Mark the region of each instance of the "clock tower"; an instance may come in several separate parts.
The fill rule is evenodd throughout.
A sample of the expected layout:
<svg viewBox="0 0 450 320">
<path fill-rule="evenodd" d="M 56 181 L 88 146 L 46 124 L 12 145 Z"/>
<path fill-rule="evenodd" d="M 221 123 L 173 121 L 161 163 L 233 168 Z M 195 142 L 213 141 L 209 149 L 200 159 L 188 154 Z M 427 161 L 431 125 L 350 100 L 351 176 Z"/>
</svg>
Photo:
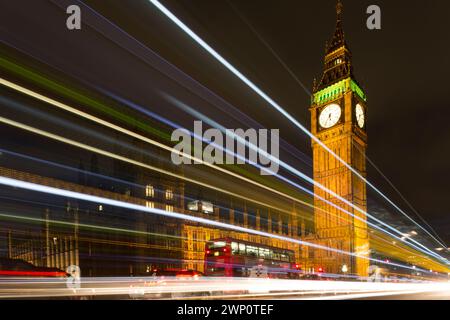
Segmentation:
<svg viewBox="0 0 450 320">
<path fill-rule="evenodd" d="M 324 144 L 360 174 L 365 177 L 366 173 L 365 152 L 367 145 L 366 120 L 367 107 L 366 102 L 366 95 L 354 77 L 350 51 L 345 39 L 342 23 L 343 4 L 339 0 L 336 7 L 337 15 L 336 28 L 331 40 L 326 44 L 323 73 L 319 82 L 314 81 L 313 92 L 310 110 L 311 114 L 311 132 Z M 317 242 L 322 245 L 336 249 L 356 253 L 358 257 L 322 250 L 315 251 L 315 258 L 316 270 L 322 267 L 326 273 L 344 273 L 365 276 L 370 262 L 363 257 L 369 257 L 369 241 L 365 215 L 316 186 L 314 190 L 315 196 L 315 223 Z M 316 142 L 312 141 L 313 155 L 313 176 L 314 180 L 333 192 L 366 212 L 366 184 L 348 168 Z M 346 211 L 339 210 L 326 202 L 333 203 Z"/>
</svg>

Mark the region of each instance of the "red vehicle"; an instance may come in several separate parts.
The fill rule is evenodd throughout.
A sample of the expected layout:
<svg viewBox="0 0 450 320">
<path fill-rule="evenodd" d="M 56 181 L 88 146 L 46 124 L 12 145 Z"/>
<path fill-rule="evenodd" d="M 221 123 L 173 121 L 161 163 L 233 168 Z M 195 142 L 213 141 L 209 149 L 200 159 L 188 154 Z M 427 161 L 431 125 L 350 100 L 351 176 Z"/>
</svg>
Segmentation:
<svg viewBox="0 0 450 320">
<path fill-rule="evenodd" d="M 38 267 L 34 265 L 23 260 L 19 259 L 0 258 L 0 277 L 30 277 L 34 278 L 43 277 L 50 277 L 63 278 L 67 277 L 67 273 L 56 268 Z"/>
<path fill-rule="evenodd" d="M 283 249 L 230 238 L 223 238 L 221 239 L 215 239 L 207 242 L 205 252 L 205 275 L 210 276 L 243 277 L 260 277 L 283 278 L 297 278 L 300 272 L 299 265 L 295 263 L 295 255 L 293 250 Z"/>
</svg>

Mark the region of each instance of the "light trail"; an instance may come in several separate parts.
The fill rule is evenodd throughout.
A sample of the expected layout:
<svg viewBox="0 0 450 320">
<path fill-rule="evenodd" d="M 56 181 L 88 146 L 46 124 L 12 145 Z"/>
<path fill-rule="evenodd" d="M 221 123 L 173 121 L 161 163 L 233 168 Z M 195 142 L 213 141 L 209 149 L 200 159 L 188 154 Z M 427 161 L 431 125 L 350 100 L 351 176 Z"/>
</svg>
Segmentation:
<svg viewBox="0 0 450 320">
<path fill-rule="evenodd" d="M 231 2 L 227 1 L 228 3 L 233 9 L 240 18 L 261 42 L 262 42 L 275 58 L 283 67 L 301 88 L 311 97 L 312 94 L 306 87 L 298 78 L 295 74 L 287 65 L 275 51 L 267 42 L 257 31 L 251 24 L 236 7 Z M 367 160 L 375 169 L 388 183 L 393 189 L 402 199 L 417 216 L 433 233 L 436 237 L 444 245 L 445 249 L 447 246 L 443 240 L 417 211 L 388 178 L 383 173 L 367 155 L 361 151 L 360 147 L 352 140 L 352 144 L 360 151 Z"/>
<path fill-rule="evenodd" d="M 32 161 L 62 169 L 75 172 L 84 174 L 119 183 L 139 188 L 145 190 L 146 185 L 143 185 L 125 180 L 89 171 L 54 162 L 19 153 L 12 151 L 0 148 L 0 155 L 5 154 L 16 157 Z M 154 189 L 158 191 L 161 191 L 161 189 Z"/>
<path fill-rule="evenodd" d="M 275 51 L 270 45 L 258 32 L 243 14 L 229 1 L 227 1 L 230 6 L 240 18 L 254 34 L 264 45 L 289 74 L 300 87 L 306 92 L 309 97 L 313 94 L 306 87 L 298 78 L 295 74 L 287 65 L 283 60 Z M 427 222 L 402 194 L 388 178 L 383 173 L 367 155 L 361 151 L 360 147 L 352 140 L 352 144 L 360 151 L 367 160 L 375 169 L 388 183 L 393 189 L 409 207 L 417 216 L 433 233 L 440 242 L 447 248 L 447 246 L 442 239 Z"/>
<path fill-rule="evenodd" d="M 365 153 L 361 152 L 359 145 L 358 145 L 352 141 L 352 145 L 358 149 L 358 151 L 362 153 L 364 157 L 373 168 L 385 179 L 392 188 L 408 206 L 417 216 L 430 230 L 444 245 L 444 248 L 447 248 L 447 245 L 437 233 L 431 226 L 419 213 L 412 205 L 403 195 L 396 187 L 392 182 L 375 164 Z"/>
<path fill-rule="evenodd" d="M 50 219 L 36 218 L 29 216 L 21 216 L 15 215 L 5 212 L 0 212 L 0 218 L 12 219 L 25 221 L 32 222 L 43 223 L 41 222 L 49 223 L 57 225 L 66 226 L 76 226 L 82 228 L 89 229 L 93 229 L 103 231 L 109 231 L 126 233 L 131 234 L 144 235 L 148 235 L 160 237 L 165 238 L 172 238 L 176 239 L 187 240 L 185 237 L 142 231 L 131 230 L 122 228 L 114 227 L 108 227 L 90 224 L 69 222 L 65 221 Z M 400 248 L 401 250 L 405 250 L 411 254 L 416 254 L 408 249 L 410 248 Z M 386 240 L 380 237 L 379 238 L 380 240 L 389 244 L 391 244 L 391 241 Z M 431 269 L 429 268 L 422 267 L 426 269 L 415 269 L 419 271 Z M 192 240 L 198 242 L 207 242 L 204 240 Z M 415 265 L 422 265 L 418 262 L 414 262 Z M 335 275 L 341 277 L 344 275 Z M 397 255 L 394 257 L 398 257 Z M 432 268 L 435 269 L 435 267 Z"/>
<path fill-rule="evenodd" d="M 120 31 L 124 33 L 122 29 L 118 28 L 117 26 L 113 25 L 116 29 L 119 29 Z M 405 240 L 400 240 L 400 241 L 408 241 L 408 239 L 405 239 Z M 61 86 L 56 86 L 61 89 L 61 88 L 64 89 L 64 88 L 61 87 Z M 63 90 L 66 93 L 67 91 L 70 91 L 70 89 L 69 90 Z M 79 98 L 80 95 L 78 94 L 78 95 L 76 95 L 77 98 Z M 34 78 L 36 78 L 36 74 L 34 74 Z M 141 46 L 144 47 L 141 43 L 139 43 Z M 132 38 L 133 40 L 138 41 L 133 38 Z M 46 84 L 48 81 L 44 81 Z M 92 9 L 89 8 L 88 6 L 89 9 L 92 10 Z M 109 21 L 105 20 L 110 23 Z M 149 49 L 145 47 L 146 49 Z M 90 102 L 92 102 L 91 100 Z M 96 105 L 98 107 L 98 105 Z M 434 254 L 434 252 L 432 254 Z M 53 86 L 54 86 L 54 83 Z M 144 59 L 144 60 L 146 60 Z M 146 62 L 148 62 L 146 61 Z M 95 12 L 95 11 L 94 12 Z M 126 33 L 125 33 L 126 34 Z M 134 54 L 135 54 L 135 53 Z M 23 68 L 22 68 L 23 69 Z M 23 70 L 22 70 L 23 71 Z M 73 93 L 73 92 L 72 92 Z M 86 100 L 86 99 L 85 99 Z M 414 240 L 413 241 L 414 241 Z M 431 252 L 430 252 L 431 253 Z"/>
<path fill-rule="evenodd" d="M 40 159 L 26 155 L 21 154 L 4 149 L 0 149 L 0 154 L 8 154 L 14 156 L 41 163 L 72 171 L 79 172 L 97 177 L 137 187 L 144 189 L 146 186 L 134 183 L 123 180 L 118 179 L 84 170 L 77 169 L 69 166 L 63 165 L 46 160 Z M 377 236 L 380 240 L 388 244 L 388 245 L 392 245 L 392 241 Z M 15 217 L 18 219 L 29 219 L 29 217 L 11 216 L 7 215 L 6 217 Z M 115 231 L 132 232 L 131 230 L 114 229 L 110 231 Z M 413 255 L 416 254 L 408 248 L 401 248 Z M 339 216 L 332 213 L 336 218 L 346 221 L 344 218 Z M 86 227 L 99 228 L 99 226 L 90 225 L 86 225 Z M 51 223 L 65 223 L 67 222 L 62 222 L 51 220 Z M 187 199 L 194 200 L 193 198 L 186 197 Z M 13 200 L 17 200 L 19 199 L 8 198 Z M 40 221 L 45 221 L 41 219 Z M 262 219 L 267 220 L 268 219 Z"/>
<path fill-rule="evenodd" d="M 125 122 L 145 131 L 160 137 L 163 139 L 170 141 L 170 136 L 145 122 L 141 121 L 141 120 L 118 111 L 96 100 L 91 98 L 51 80 L 12 62 L 0 56 L 0 65 L 4 68 L 34 82 L 37 86 L 43 86 L 48 90 L 54 91 L 61 95 L 68 97 L 75 100 L 81 104 L 89 106 L 97 111 L 120 120 L 120 121 Z"/>
<path fill-rule="evenodd" d="M 390 233 L 388 233 L 399 241 L 406 243 L 412 242 L 423 248 L 426 251 L 432 256 L 448 264 L 450 264 L 447 259 L 438 254 L 433 250 L 428 248 L 414 239 L 410 238 L 404 238 L 402 232 L 371 215 L 354 204 L 331 190 L 327 188 L 293 167 L 267 153 L 262 150 L 263 155 L 272 161 L 276 161 L 284 168 L 308 182 L 318 187 L 358 211 L 364 215 L 381 224 L 399 235 L 398 237 Z M 165 97 L 173 103 L 177 105 L 182 109 L 199 118 L 207 122 L 215 128 L 219 128 L 224 132 L 226 129 L 215 121 L 207 117 L 173 97 L 164 94 Z M 319 196 L 314 194 L 315 193 L 286 178 L 277 174 L 275 176 L 311 195 L 347 214 L 365 223 L 366 223 L 366 220 L 359 217 L 350 212 Z M 260 152 L 260 149 L 256 146 L 236 135 L 231 133 L 233 137 L 253 150 Z M 376 228 L 380 228 L 372 224 Z M 252 164 L 259 167 L 257 164 Z"/>
<path fill-rule="evenodd" d="M 164 234 L 148 232 L 144 231 L 132 230 L 122 228 L 101 226 L 97 225 L 81 223 L 77 222 L 70 222 L 58 220 L 50 219 L 39 218 L 35 218 L 27 216 L 22 216 L 14 215 L 0 211 L 0 218 L 6 218 L 10 219 L 21 220 L 30 222 L 49 223 L 62 226 L 74 226 L 83 228 L 88 229 L 93 229 L 105 231 L 110 231 L 141 235 L 146 235 L 160 237 L 172 238 L 176 239 L 187 240 L 187 238 L 179 236 Z"/>
<path fill-rule="evenodd" d="M 203 299 L 207 298 L 222 299 L 230 298 L 237 299 L 273 298 L 287 296 L 297 296 L 297 299 L 352 299 L 359 298 L 429 292 L 450 292 L 450 287 L 448 283 L 395 283 L 331 281 L 294 280 L 253 278 L 226 278 L 202 277 L 187 279 L 172 277 L 107 277 L 85 278 L 81 277 L 80 282 L 80 287 L 71 288 L 66 287 L 65 279 L 43 279 L 39 281 L 31 279 L 12 279 L 8 282 L 0 283 L 0 298 L 70 297 L 81 296 L 125 296 L 129 298 L 142 299 Z"/>
<path fill-rule="evenodd" d="M 184 156 L 220 171 L 231 175 L 236 178 L 240 179 L 288 198 L 301 204 L 313 208 L 324 211 L 323 209 L 314 206 L 308 203 L 275 190 L 236 174 L 228 171 L 217 166 L 215 166 L 193 156 L 177 151 L 170 147 L 156 141 L 113 124 L 62 103 L 13 83 L 4 79 L 0 78 L 0 84 L 44 102 L 95 122 L 132 137 L 156 146 L 170 152 L 175 151 L 179 154 Z M 230 153 L 228 149 L 223 150 Z M 306 188 L 304 191 L 310 192 Z M 339 211 L 340 207 L 336 206 Z M 285 213 L 292 214 L 291 212 L 287 212 Z M 297 187 L 301 188 L 300 186 L 296 185 Z"/>
<path fill-rule="evenodd" d="M 419 293 L 432 292 L 437 290 L 425 288 L 421 288 L 416 290 L 402 290 L 390 292 L 391 291 L 375 292 L 357 293 L 353 293 L 325 296 L 324 298 L 323 296 L 308 298 L 300 298 L 294 300 L 343 300 L 361 299 L 365 299 L 377 297 L 386 297 L 396 295 L 411 295 Z M 289 300 L 293 300 L 295 299 L 287 299 Z"/>
<path fill-rule="evenodd" d="M 406 243 L 409 241 L 415 242 L 416 243 L 420 246 L 422 247 L 429 252 L 429 254 L 436 257 L 437 258 L 442 260 L 442 257 L 434 252 L 435 251 L 430 250 L 418 242 L 413 239 L 403 239 L 396 237 L 398 240 Z M 387 225 L 386 224 L 387 227 L 396 232 L 400 234 L 398 230 Z M 359 208 L 357 207 L 354 208 L 364 214 L 367 214 Z M 334 207 L 342 211 L 342 209 L 338 207 L 333 204 L 330 204 Z M 379 221 L 378 222 L 382 224 L 384 223 L 380 221 Z M 328 189 L 323 189 L 327 192 Z M 353 206 L 354 205 L 350 203 L 349 205 Z M 352 215 L 354 214 L 350 213 L 351 216 L 354 216 Z M 347 199 L 344 199 L 344 203 L 346 200 Z M 358 216 L 357 219 L 360 219 Z M 287 178 L 282 177 L 285 179 Z M 309 194 L 313 195 L 312 193 Z M 289 182 L 289 180 L 286 181 Z M 314 183 L 314 182 L 315 181 L 311 182 Z M 376 220 L 377 219 L 373 218 L 374 219 Z M 444 261 L 446 261 L 445 258 Z"/>
<path fill-rule="evenodd" d="M 37 134 L 44 136 L 48 138 L 74 146 L 115 159 L 135 165 L 144 168 L 174 177 L 183 180 L 218 191 L 222 193 L 258 204 L 266 207 L 285 212 L 284 209 L 275 207 L 269 204 L 234 193 L 199 181 L 158 168 L 138 161 L 125 157 L 100 149 L 69 139 L 26 125 L 0 116 L 0 122 Z M 288 214 L 292 214 L 292 212 L 287 212 Z M 310 204 L 304 204 L 310 206 Z"/>
<path fill-rule="evenodd" d="M 420 273 L 422 269 L 423 270 L 442 270 L 440 263 L 433 260 L 432 261 L 429 257 L 418 254 L 410 249 L 409 247 L 398 244 L 393 244 L 391 240 L 381 237 L 377 235 L 371 234 L 370 243 L 370 247 L 372 251 L 372 256 L 375 256 L 385 260 L 401 261 L 410 265 L 418 270 L 416 273 Z M 416 268 L 419 266 L 420 270 Z"/>
<path fill-rule="evenodd" d="M 354 173 L 359 178 L 363 181 L 395 208 L 417 226 L 423 230 L 439 244 L 445 246 L 427 230 L 410 217 L 400 208 L 356 170 L 341 158 L 316 137 L 305 127 L 286 111 L 277 103 L 232 65 L 216 51 L 187 26 L 170 11 L 157 0 L 147 0 L 152 4 L 204 49 L 223 65 L 256 93 L 298 128 L 302 131 L 329 153 L 337 160 Z M 446 259 L 440 256 L 439 256 L 443 261 Z M 318 182 L 314 182 L 315 185 Z"/>
<path fill-rule="evenodd" d="M 316 198 L 344 213 L 358 220 L 368 224 L 373 227 L 386 233 L 393 237 L 399 241 L 417 248 L 418 247 L 408 242 L 413 242 L 425 250 L 431 255 L 438 259 L 448 263 L 448 260 L 414 239 L 408 238 L 404 238 L 402 232 L 375 217 L 329 189 L 317 183 L 312 179 L 306 175 L 291 166 L 263 151 L 264 156 L 268 158 L 272 161 L 276 161 L 284 168 L 300 177 L 310 183 L 316 185 L 324 191 L 332 195 L 371 219 L 377 222 L 398 234 L 400 236 L 397 236 L 362 218 L 326 199 L 315 194 L 310 190 L 290 180 L 283 176 L 276 174 L 274 176 Z M 164 96 L 181 109 L 198 118 L 225 133 L 227 129 L 215 121 L 205 116 L 184 103 L 170 96 Z M 235 139 L 244 144 L 255 151 L 260 152 L 260 148 L 239 136 L 233 133 L 228 133 Z M 259 168 L 258 164 L 250 163 Z M 314 208 L 319 209 L 315 205 Z M 220 148 L 226 151 L 224 148 Z"/>
<path fill-rule="evenodd" d="M 137 187 L 144 189 L 146 186 L 134 183 L 123 180 L 118 179 L 84 170 L 77 169 L 69 166 L 63 165 L 46 160 L 40 159 L 26 155 L 21 154 L 4 149 L 0 149 L 0 154 L 8 154 L 13 156 L 18 157 L 37 162 L 76 172 L 81 172 L 85 174 L 90 175 L 104 179 L 129 185 Z M 35 221 L 44 222 L 44 220 L 35 218 L 25 217 L 10 215 L 5 213 L 1 216 L 8 218 L 12 218 Z M 106 230 L 121 232 L 127 232 L 132 233 L 135 231 L 124 229 L 113 228 Z M 74 223 L 70 223 L 62 221 L 50 220 L 50 223 L 71 225 L 75 225 Z M 91 228 L 103 228 L 96 225 L 84 225 L 80 224 L 79 223 L 80 227 Z M 392 241 L 376 236 L 378 238 L 382 241 L 391 246 L 392 246 Z M 413 255 L 417 254 L 408 247 L 400 249 L 406 251 Z M 346 221 L 343 217 L 330 213 L 337 218 Z M 151 234 L 145 232 L 145 234 L 159 236 L 163 237 L 163 234 Z M 11 200 L 30 202 L 29 201 L 21 200 L 13 198 L 7 198 Z M 191 201 L 195 199 L 184 196 Z M 63 207 L 51 206 L 57 208 L 65 208 Z M 37 204 L 43 204 L 39 203 L 32 202 L 30 203 Z M 261 219 L 267 221 L 267 219 Z M 417 265 L 421 264 L 415 263 Z"/>
<path fill-rule="evenodd" d="M 250 179 L 210 163 L 203 161 L 203 160 L 189 154 L 182 152 L 171 147 L 149 138 L 99 118 L 60 102 L 18 85 L 0 77 L 0 84 L 27 95 L 51 105 L 81 117 L 89 120 L 106 127 L 139 140 L 157 147 L 169 152 L 173 152 L 179 155 L 209 167 L 222 173 L 226 174 L 243 181 L 279 195 L 306 206 L 314 208 L 313 205 L 284 193 L 269 187 Z"/>
<path fill-rule="evenodd" d="M 63 169 L 92 176 L 111 181 L 116 182 L 127 185 L 140 188 L 140 189 L 145 190 L 146 186 L 128 181 L 96 173 L 87 170 L 83 170 L 69 166 L 42 159 L 37 158 L 27 155 L 18 153 L 4 149 L 0 148 L 0 154 L 8 154 L 17 157 L 29 160 Z M 199 200 L 196 198 L 192 198 L 188 196 L 184 195 L 184 198 L 188 200 Z M 231 208 L 218 205 L 214 205 L 220 208 L 227 209 L 231 209 Z M 288 211 L 283 211 L 283 209 L 277 209 L 288 214 L 293 214 Z M 156 188 L 153 190 L 161 192 L 164 190 Z M 269 220 L 261 217 L 259 218 L 263 221 L 267 221 Z M 176 193 L 173 195 L 180 196 L 182 195 Z M 235 209 L 234 209 L 236 212 L 241 212 Z M 344 218 L 334 215 L 338 218 Z M 347 221 L 346 219 L 342 221 Z"/>
<path fill-rule="evenodd" d="M 294 201 L 312 208 L 319 209 L 315 206 L 274 189 L 227 170 L 204 161 L 189 154 L 181 152 L 154 140 L 131 131 L 77 109 L 28 89 L 0 77 L 0 84 L 44 102 L 109 128 L 160 148 L 167 151 L 176 153 L 234 177 L 287 198 Z M 363 211 L 345 199 L 334 193 L 332 194 L 364 214 L 392 230 L 400 234 L 400 238 L 386 231 L 382 231 L 399 240 L 408 244 L 408 239 L 402 239 L 403 235 L 401 232 L 369 214 Z M 219 124 L 197 112 L 188 106 L 172 98 L 171 101 L 179 105 L 183 109 L 195 114 L 198 117 L 208 122 L 223 131 L 226 129 Z M 319 199 L 341 211 L 361 221 L 366 222 L 365 220 L 344 209 L 320 196 L 315 196 Z M 312 179 L 292 167 L 277 159 L 272 159 L 272 161 L 279 161 L 282 165 L 309 182 L 314 183 Z M 314 197 L 314 193 L 284 177 L 277 174 L 276 176 L 282 180 L 298 188 Z M 232 134 L 234 138 L 254 149 L 261 151 L 258 147 L 251 144 L 237 135 Z M 441 256 L 414 240 L 410 240 L 416 243 L 437 258 L 441 260 Z M 263 152 L 265 157 L 272 158 L 267 152 Z M 369 222 L 368 224 L 380 230 L 382 229 Z M 328 188 L 322 187 L 324 191 L 331 192 Z M 221 149 L 229 153 L 228 149 L 221 147 Z M 262 167 L 256 164 L 257 167 Z M 293 214 L 289 211 L 288 214 Z"/>
<path fill-rule="evenodd" d="M 15 179 L 0 176 L 0 184 L 23 189 L 82 200 L 97 203 L 123 208 L 150 213 L 173 218 L 195 222 L 202 224 L 209 225 L 225 229 L 273 238 L 297 244 L 334 252 L 364 259 L 387 265 L 413 270 L 418 270 L 409 266 L 372 258 L 355 253 L 328 247 L 280 235 L 251 229 L 203 218 L 176 212 L 171 212 L 160 209 L 152 208 L 148 208 L 144 206 L 97 196 L 90 195 L 72 191 L 37 184 Z M 434 273 L 424 270 L 422 272 L 433 274 Z"/>
<path fill-rule="evenodd" d="M 416 242 L 417 243 L 424 248 L 429 251 L 430 254 L 438 258 L 438 260 L 440 256 L 435 253 L 422 245 L 420 243 Z M 393 236 L 398 239 L 398 240 L 406 243 L 409 240 L 407 239 L 402 240 L 402 239 L 391 234 L 389 235 Z M 341 210 L 343 209 L 331 203 L 328 204 L 330 204 L 339 210 L 343 211 Z M 301 203 L 306 205 L 308 206 L 313 207 L 315 207 L 305 203 Z M 352 217 L 353 215 L 354 214 L 347 212 L 346 213 L 351 215 Z M 390 228 L 396 232 L 398 232 L 396 229 L 392 228 Z M 380 221 L 379 221 L 382 225 L 384 223 Z M 313 196 L 314 196 L 313 193 L 309 193 Z M 385 225 L 389 228 L 391 226 Z M 356 207 L 357 211 L 359 208 Z M 289 182 L 289 180 L 285 180 L 288 182 Z M 410 241 L 414 241 L 416 240 L 412 240 Z M 357 219 L 359 218 L 360 219 L 358 216 Z M 283 178 L 285 179 L 284 176 Z M 291 214 L 290 212 L 289 214 Z M 298 185 L 297 186 L 298 188 Z"/>
<path fill-rule="evenodd" d="M 255 203 L 264 204 L 256 200 L 247 198 L 225 190 L 180 175 L 137 161 L 103 150 L 66 138 L 14 121 L 0 116 L 0 122 L 2 122 L 22 129 L 28 131 L 71 145 L 116 159 L 151 170 L 153 170 L 165 174 L 203 186 L 247 200 Z M 370 222 L 366 222 L 371 226 L 397 239 L 406 243 L 404 240 Z M 320 197 L 318 198 L 336 208 L 343 211 L 356 218 L 362 219 L 341 208 L 332 202 Z M 412 244 L 408 243 L 408 245 L 412 246 L 416 249 L 426 254 L 429 254 Z M 439 256 L 432 251 L 432 256 Z M 265 204 L 267 206 L 273 208 L 271 205 Z M 312 206 L 309 203 L 308 206 Z"/>
<path fill-rule="evenodd" d="M 308 89 L 299 79 L 272 47 L 260 34 L 255 28 L 248 20 L 238 9 L 231 1 L 227 0 L 228 5 L 231 7 L 238 16 L 252 32 L 258 39 L 269 51 L 275 58 L 280 64 L 289 74 L 302 89 L 311 97 L 311 93 Z"/>
</svg>

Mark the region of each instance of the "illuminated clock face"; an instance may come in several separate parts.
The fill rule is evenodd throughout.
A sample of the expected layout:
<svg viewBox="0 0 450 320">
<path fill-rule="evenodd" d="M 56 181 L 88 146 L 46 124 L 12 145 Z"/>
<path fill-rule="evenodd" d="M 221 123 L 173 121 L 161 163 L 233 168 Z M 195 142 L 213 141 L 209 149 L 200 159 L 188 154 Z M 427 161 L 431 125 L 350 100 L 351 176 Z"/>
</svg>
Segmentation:
<svg viewBox="0 0 450 320">
<path fill-rule="evenodd" d="M 321 112 L 319 116 L 319 123 L 322 128 L 329 128 L 335 125 L 339 120 L 341 116 L 341 109 L 339 105 L 337 104 L 331 104 L 327 106 L 321 111 Z"/>
<path fill-rule="evenodd" d="M 363 107 L 359 104 L 357 104 L 355 109 L 355 113 L 358 126 L 361 128 L 363 128 L 365 123 L 365 118 L 364 111 Z"/>
</svg>

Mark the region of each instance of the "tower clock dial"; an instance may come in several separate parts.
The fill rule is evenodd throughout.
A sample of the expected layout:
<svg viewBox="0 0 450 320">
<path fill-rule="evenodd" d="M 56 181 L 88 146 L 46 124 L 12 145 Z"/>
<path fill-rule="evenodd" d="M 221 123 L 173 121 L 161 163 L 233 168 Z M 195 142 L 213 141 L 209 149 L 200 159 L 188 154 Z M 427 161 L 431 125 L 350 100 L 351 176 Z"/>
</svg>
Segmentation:
<svg viewBox="0 0 450 320">
<path fill-rule="evenodd" d="M 329 128 L 335 125 L 339 120 L 341 116 L 342 110 L 341 112 L 341 107 L 337 104 L 331 104 L 327 106 L 321 111 L 321 112 L 319 116 L 319 123 L 322 128 Z"/>
<path fill-rule="evenodd" d="M 358 126 L 361 128 L 363 128 L 365 123 L 365 116 L 363 107 L 359 104 L 357 104 L 355 109 L 355 113 Z"/>
</svg>

